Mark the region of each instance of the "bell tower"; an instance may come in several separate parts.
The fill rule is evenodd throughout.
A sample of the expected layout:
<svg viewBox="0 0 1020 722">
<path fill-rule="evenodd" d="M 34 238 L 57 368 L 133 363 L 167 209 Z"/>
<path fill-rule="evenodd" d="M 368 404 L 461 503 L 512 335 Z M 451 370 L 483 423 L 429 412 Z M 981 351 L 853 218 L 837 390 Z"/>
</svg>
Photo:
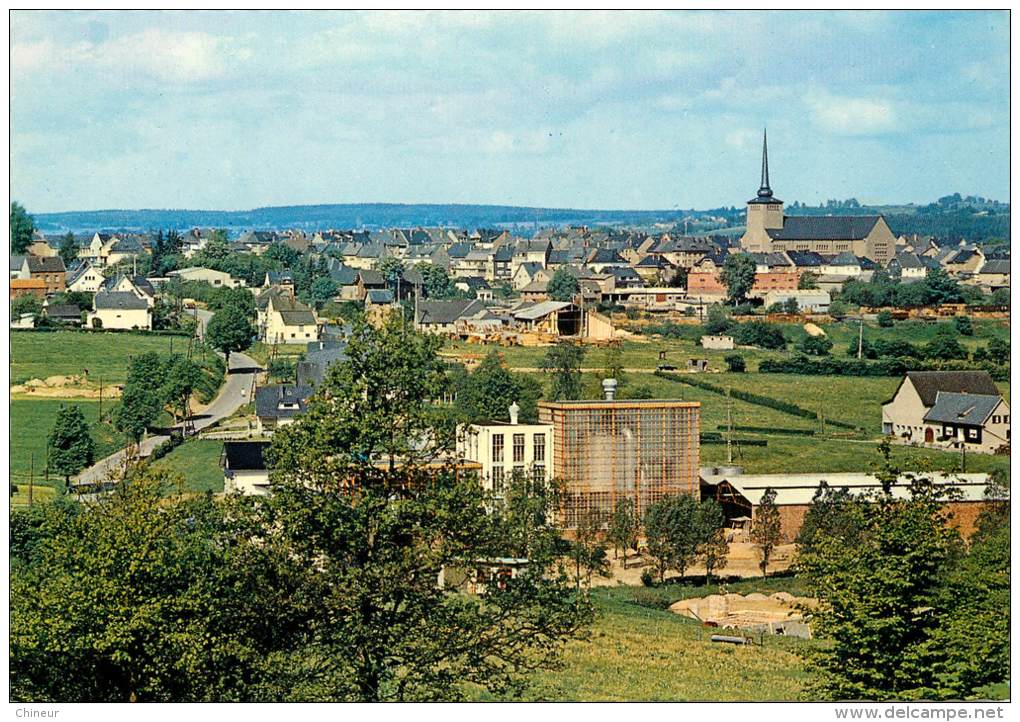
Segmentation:
<svg viewBox="0 0 1020 722">
<path fill-rule="evenodd" d="M 741 245 L 745 250 L 753 252 L 771 252 L 771 239 L 767 231 L 771 230 L 782 229 L 784 224 L 783 202 L 773 196 L 773 192 L 770 186 L 767 147 L 767 131 L 764 132 L 763 143 L 761 181 L 756 197 L 748 201 L 747 205 L 745 234 L 741 237 Z"/>
</svg>

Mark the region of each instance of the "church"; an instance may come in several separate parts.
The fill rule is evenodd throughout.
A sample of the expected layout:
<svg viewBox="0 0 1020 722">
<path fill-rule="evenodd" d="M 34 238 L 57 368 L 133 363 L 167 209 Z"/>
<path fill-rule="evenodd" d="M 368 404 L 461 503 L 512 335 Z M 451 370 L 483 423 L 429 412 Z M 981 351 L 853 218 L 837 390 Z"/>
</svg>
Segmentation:
<svg viewBox="0 0 1020 722">
<path fill-rule="evenodd" d="M 783 202 L 775 197 L 769 183 L 769 172 L 766 134 L 763 145 L 761 184 L 756 196 L 747 202 L 746 229 L 740 240 L 741 247 L 749 252 L 813 251 L 826 256 L 833 256 L 846 252 L 869 259 L 884 266 L 894 257 L 896 239 L 882 215 L 855 216 L 785 216 L 783 210 Z"/>
</svg>

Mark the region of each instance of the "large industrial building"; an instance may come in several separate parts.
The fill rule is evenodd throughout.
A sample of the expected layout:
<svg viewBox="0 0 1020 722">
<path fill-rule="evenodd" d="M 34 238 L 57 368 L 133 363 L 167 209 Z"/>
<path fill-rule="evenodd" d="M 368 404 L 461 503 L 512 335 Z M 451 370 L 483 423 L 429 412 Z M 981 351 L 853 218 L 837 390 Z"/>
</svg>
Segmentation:
<svg viewBox="0 0 1020 722">
<path fill-rule="evenodd" d="M 671 400 L 618 400 L 608 398 L 601 400 L 539 402 L 539 420 L 552 426 L 554 475 L 566 483 L 563 511 L 565 525 L 572 528 L 587 511 L 595 510 L 609 515 L 621 498 L 632 499 L 642 517 L 649 505 L 667 495 L 699 493 L 700 427 L 700 403 Z"/>
</svg>

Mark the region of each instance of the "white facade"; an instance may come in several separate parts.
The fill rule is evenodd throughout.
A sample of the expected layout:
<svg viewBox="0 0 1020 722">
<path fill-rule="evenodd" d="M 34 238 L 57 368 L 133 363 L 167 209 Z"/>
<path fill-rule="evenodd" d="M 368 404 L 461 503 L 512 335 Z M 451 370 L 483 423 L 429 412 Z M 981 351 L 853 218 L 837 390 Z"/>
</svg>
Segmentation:
<svg viewBox="0 0 1020 722">
<path fill-rule="evenodd" d="M 458 430 L 457 454 L 465 460 L 477 462 L 482 467 L 479 473 L 483 488 L 497 496 L 503 493 L 515 473 L 544 481 L 553 479 L 553 427 L 549 424 L 538 424 L 490 422 L 468 425 Z"/>
<path fill-rule="evenodd" d="M 776 304 L 782 304 L 792 298 L 796 299 L 800 310 L 815 313 L 824 313 L 828 311 L 831 299 L 830 295 L 827 291 L 819 290 L 776 290 L 765 293 L 763 305 L 766 309 Z"/>
<path fill-rule="evenodd" d="M 87 269 L 82 272 L 74 281 L 67 286 L 67 291 L 78 292 L 96 293 L 105 281 L 105 276 L 95 266 L 90 263 Z"/>
<path fill-rule="evenodd" d="M 227 273 L 202 267 L 193 267 L 170 272 L 166 275 L 179 277 L 183 281 L 196 281 L 205 282 L 215 287 L 221 287 L 230 288 L 243 287 L 246 285 L 243 280 L 235 279 Z"/>
<path fill-rule="evenodd" d="M 128 330 L 152 330 L 152 312 L 150 307 L 140 309 L 114 308 L 105 308 L 89 311 L 87 318 L 87 327 L 94 328 Z"/>
</svg>

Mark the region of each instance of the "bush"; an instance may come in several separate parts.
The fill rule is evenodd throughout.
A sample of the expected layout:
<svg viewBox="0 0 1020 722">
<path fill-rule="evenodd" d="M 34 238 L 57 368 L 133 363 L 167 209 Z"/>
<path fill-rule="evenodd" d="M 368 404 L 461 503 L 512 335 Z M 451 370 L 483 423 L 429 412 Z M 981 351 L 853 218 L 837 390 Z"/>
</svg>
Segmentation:
<svg viewBox="0 0 1020 722">
<path fill-rule="evenodd" d="M 960 335 L 969 336 L 974 336 L 974 329 L 970 317 L 966 316 L 957 316 L 954 320 L 955 329 Z"/>
<path fill-rule="evenodd" d="M 746 369 L 746 363 L 743 357 L 739 354 L 728 354 L 724 359 L 728 369 L 730 372 L 743 373 Z"/>
<path fill-rule="evenodd" d="M 650 569 L 647 568 L 641 571 L 640 579 L 643 585 L 647 587 L 653 587 L 655 582 L 654 576 Z"/>
<path fill-rule="evenodd" d="M 877 320 L 879 327 L 886 328 L 894 327 L 894 319 L 892 313 L 889 311 L 882 311 L 878 313 Z"/>
<path fill-rule="evenodd" d="M 798 350 L 805 354 L 817 356 L 825 356 L 829 355 L 833 345 L 832 341 L 823 336 L 811 336 L 809 335 L 804 337 L 798 345 Z"/>
<path fill-rule="evenodd" d="M 786 339 L 780 327 L 763 321 L 751 321 L 739 325 L 734 334 L 734 339 L 738 344 L 753 346 L 769 350 L 778 350 L 786 347 Z"/>
</svg>

